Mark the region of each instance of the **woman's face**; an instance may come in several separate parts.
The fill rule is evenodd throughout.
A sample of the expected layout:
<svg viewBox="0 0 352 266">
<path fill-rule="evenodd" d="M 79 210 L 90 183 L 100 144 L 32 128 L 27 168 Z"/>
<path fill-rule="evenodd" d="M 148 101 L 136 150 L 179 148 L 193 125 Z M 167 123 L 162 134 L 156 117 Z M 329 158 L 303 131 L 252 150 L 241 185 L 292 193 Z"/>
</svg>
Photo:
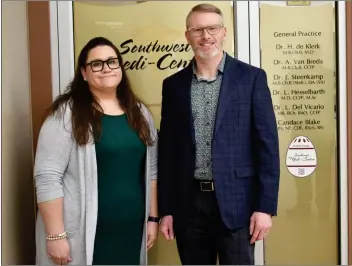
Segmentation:
<svg viewBox="0 0 352 266">
<path fill-rule="evenodd" d="M 89 51 L 86 63 L 86 67 L 83 67 L 81 70 L 83 77 L 88 83 L 90 88 L 96 90 L 103 92 L 111 91 L 116 89 L 122 78 L 122 73 L 117 56 L 114 50 L 109 46 L 97 46 Z"/>
</svg>

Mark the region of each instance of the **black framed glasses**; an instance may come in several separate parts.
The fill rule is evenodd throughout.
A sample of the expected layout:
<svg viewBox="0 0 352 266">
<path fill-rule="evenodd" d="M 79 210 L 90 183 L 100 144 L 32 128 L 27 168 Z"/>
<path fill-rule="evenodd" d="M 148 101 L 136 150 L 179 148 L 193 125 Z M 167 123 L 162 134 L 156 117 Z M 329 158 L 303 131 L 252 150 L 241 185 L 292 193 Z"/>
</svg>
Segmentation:
<svg viewBox="0 0 352 266">
<path fill-rule="evenodd" d="M 203 35 L 205 29 L 208 33 L 208 34 L 213 35 L 217 34 L 221 31 L 219 30 L 225 26 L 223 25 L 210 25 L 212 26 L 200 27 L 193 27 L 188 29 L 188 33 L 189 31 L 191 35 L 195 37 L 199 37 Z"/>
<path fill-rule="evenodd" d="M 103 71 L 105 63 L 111 70 L 116 69 L 118 69 L 120 66 L 118 58 L 110 58 L 106 60 L 94 60 L 86 64 L 88 66 L 89 64 L 93 72 L 98 72 Z"/>
</svg>

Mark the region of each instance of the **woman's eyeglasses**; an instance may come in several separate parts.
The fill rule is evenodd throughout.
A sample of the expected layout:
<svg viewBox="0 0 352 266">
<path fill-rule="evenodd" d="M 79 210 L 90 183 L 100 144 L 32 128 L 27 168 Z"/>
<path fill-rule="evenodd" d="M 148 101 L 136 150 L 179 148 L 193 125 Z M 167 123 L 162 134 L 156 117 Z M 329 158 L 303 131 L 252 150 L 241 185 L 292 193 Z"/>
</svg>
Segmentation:
<svg viewBox="0 0 352 266">
<path fill-rule="evenodd" d="M 105 63 L 111 70 L 115 69 L 118 69 L 120 66 L 118 59 L 119 58 L 110 58 L 106 60 L 95 60 L 90 62 L 86 64 L 88 66 L 89 64 L 93 72 L 98 72 L 103 71 Z"/>
</svg>

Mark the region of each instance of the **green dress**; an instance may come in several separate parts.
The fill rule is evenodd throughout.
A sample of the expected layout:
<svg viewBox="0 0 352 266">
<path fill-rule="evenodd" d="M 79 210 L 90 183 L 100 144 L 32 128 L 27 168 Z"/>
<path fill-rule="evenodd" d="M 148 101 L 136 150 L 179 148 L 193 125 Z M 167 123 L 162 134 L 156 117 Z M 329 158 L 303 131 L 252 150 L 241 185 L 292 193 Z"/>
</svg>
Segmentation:
<svg viewBox="0 0 352 266">
<path fill-rule="evenodd" d="M 144 166 L 146 151 L 146 147 L 139 138 L 138 134 L 129 126 L 126 114 L 114 116 L 104 114 L 102 120 L 102 136 L 100 140 L 96 142 L 96 152 L 98 172 L 98 217 L 93 260 L 93 265 L 139 265 L 145 215 L 145 199 Z"/>
</svg>

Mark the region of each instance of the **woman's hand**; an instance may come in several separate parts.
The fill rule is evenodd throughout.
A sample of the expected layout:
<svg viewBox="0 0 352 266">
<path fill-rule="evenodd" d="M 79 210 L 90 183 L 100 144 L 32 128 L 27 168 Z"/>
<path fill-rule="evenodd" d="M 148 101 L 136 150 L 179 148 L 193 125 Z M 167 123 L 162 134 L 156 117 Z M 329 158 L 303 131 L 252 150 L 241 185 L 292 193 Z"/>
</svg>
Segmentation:
<svg viewBox="0 0 352 266">
<path fill-rule="evenodd" d="M 148 221 L 147 226 L 147 250 L 148 250 L 153 247 L 154 244 L 157 238 L 158 234 L 158 230 L 159 224 L 155 222 Z"/>
<path fill-rule="evenodd" d="M 71 263 L 72 259 L 70 253 L 70 247 L 67 239 L 65 238 L 63 239 L 57 240 L 47 241 L 47 252 L 50 259 L 57 265 L 67 265 L 70 261 Z"/>
</svg>

